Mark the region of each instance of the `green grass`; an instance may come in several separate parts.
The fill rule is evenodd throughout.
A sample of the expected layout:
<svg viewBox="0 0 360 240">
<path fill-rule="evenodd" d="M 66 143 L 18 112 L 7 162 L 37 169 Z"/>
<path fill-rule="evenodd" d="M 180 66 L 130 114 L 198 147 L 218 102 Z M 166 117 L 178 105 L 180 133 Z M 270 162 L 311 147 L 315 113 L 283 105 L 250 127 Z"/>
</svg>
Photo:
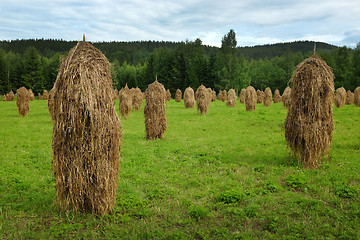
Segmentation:
<svg viewBox="0 0 360 240">
<path fill-rule="evenodd" d="M 287 110 L 279 103 L 266 107 L 258 103 L 254 112 L 246 112 L 244 104 L 239 104 L 234 108 L 226 107 L 224 102 L 217 101 L 211 104 L 208 115 L 204 116 L 197 114 L 195 109 L 185 109 L 183 103 L 176 103 L 172 100 L 166 104 L 168 128 L 162 140 L 146 141 L 143 111 L 133 112 L 127 120 L 121 119 L 123 130 L 117 200 L 113 214 L 102 217 L 60 211 L 54 203 L 55 194 L 51 148 L 52 124 L 47 108 L 47 101 L 31 101 L 29 115 L 21 119 L 18 115 L 15 102 L 0 102 L 0 239 L 7 239 L 296 239 L 360 239 L 360 123 L 360 109 L 353 105 L 334 109 L 335 128 L 330 158 L 324 161 L 320 168 L 314 170 L 302 169 L 290 155 L 286 145 L 283 128 Z"/>
</svg>

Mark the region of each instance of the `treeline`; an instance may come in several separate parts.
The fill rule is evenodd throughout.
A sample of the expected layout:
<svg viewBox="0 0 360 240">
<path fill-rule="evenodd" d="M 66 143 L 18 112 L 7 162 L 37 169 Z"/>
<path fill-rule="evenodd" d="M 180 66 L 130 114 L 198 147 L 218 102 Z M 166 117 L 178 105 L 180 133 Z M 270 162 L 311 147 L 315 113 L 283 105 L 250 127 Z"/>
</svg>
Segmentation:
<svg viewBox="0 0 360 240">
<path fill-rule="evenodd" d="M 282 92 L 289 82 L 296 65 L 306 58 L 312 55 L 314 43 L 309 41 L 268 45 L 243 48 L 237 48 L 235 32 L 232 30 L 222 38 L 222 44 L 220 48 L 205 46 L 200 39 L 178 43 L 170 42 L 127 42 L 93 43 L 104 53 L 111 63 L 111 69 L 115 88 L 120 89 L 127 84 L 130 88 L 138 86 L 143 90 L 157 78 L 173 95 L 178 87 L 183 91 L 189 86 L 195 89 L 201 84 L 217 90 L 234 88 L 237 92 L 251 84 L 254 88 L 264 90 L 267 86 L 273 90 L 278 89 Z M 44 89 L 50 90 L 55 82 L 60 62 L 65 55 L 76 43 L 59 40 L 39 40 L 27 40 L 5 41 L 0 42 L 0 95 L 23 86 L 33 89 L 34 93 L 42 93 Z M 354 49 L 343 47 L 337 47 L 324 43 L 317 43 L 317 54 L 323 58 L 333 70 L 335 77 L 335 88 L 343 87 L 352 91 L 360 84 L 360 44 Z"/>
</svg>

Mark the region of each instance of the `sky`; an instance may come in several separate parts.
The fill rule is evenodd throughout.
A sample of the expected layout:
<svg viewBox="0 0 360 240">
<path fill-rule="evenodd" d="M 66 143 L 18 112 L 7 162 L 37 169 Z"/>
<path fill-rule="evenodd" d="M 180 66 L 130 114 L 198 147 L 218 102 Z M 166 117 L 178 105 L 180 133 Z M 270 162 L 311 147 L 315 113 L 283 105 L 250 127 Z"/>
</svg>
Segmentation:
<svg viewBox="0 0 360 240">
<path fill-rule="evenodd" d="M 84 33 L 87 40 L 92 42 L 113 41 L 145 41 L 149 40 L 160 41 L 193 41 L 199 37 L 205 45 L 216 46 L 220 47 L 222 38 L 232 29 L 236 32 L 237 46 L 249 46 L 306 40 L 324 42 L 338 46 L 345 46 L 353 48 L 360 42 L 360 0 L 354 0 L 253 0 L 119 0 L 88 0 L 84 1 L 66 0 L 0 0 L 0 40 L 31 39 L 48 39 L 81 40 Z"/>
</svg>

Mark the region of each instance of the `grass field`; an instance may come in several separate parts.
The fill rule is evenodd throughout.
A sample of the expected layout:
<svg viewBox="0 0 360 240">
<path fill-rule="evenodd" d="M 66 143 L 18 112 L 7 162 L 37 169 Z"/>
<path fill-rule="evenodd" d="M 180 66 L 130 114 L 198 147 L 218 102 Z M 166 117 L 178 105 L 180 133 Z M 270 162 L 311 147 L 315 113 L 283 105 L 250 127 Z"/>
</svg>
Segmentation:
<svg viewBox="0 0 360 240">
<path fill-rule="evenodd" d="M 29 115 L 23 118 L 18 117 L 16 102 L 0 102 L 0 239 L 6 239 L 360 239 L 360 108 L 353 105 L 334 109 L 335 128 L 330 156 L 319 169 L 304 169 L 289 155 L 284 136 L 284 123 L 287 111 L 280 103 L 266 107 L 258 103 L 254 112 L 245 112 L 245 104 L 239 104 L 234 108 L 226 107 L 225 103 L 218 101 L 211 103 L 208 115 L 203 116 L 196 113 L 196 108 L 186 110 L 183 104 L 172 100 L 166 104 L 168 128 L 162 140 L 146 141 L 143 108 L 137 112 L 132 112 L 127 120 L 121 119 L 123 130 L 117 201 L 114 213 L 103 217 L 60 211 L 54 203 L 55 193 L 51 151 L 52 123 L 47 108 L 47 101 L 31 101 Z"/>
</svg>

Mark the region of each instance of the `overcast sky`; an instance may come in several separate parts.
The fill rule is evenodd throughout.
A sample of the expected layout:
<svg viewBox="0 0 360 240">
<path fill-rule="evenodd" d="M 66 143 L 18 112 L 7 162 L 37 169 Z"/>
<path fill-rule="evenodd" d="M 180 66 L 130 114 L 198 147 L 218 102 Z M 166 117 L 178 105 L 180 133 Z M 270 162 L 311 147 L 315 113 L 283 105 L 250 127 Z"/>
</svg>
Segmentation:
<svg viewBox="0 0 360 240">
<path fill-rule="evenodd" d="M 84 1 L 66 0 L 0 0 L 0 40 L 28 39 L 33 38 L 76 40 L 81 40 L 84 32 L 88 41 L 132 41 L 145 40 L 184 41 L 199 38 L 207 45 L 220 46 L 222 37 L 231 29 L 235 30 L 238 46 L 249 46 L 301 40 L 320 41 L 339 46 L 355 47 L 360 41 L 360 0 L 354 0 L 265 0 L 172 0 L 88 0 Z"/>
</svg>

